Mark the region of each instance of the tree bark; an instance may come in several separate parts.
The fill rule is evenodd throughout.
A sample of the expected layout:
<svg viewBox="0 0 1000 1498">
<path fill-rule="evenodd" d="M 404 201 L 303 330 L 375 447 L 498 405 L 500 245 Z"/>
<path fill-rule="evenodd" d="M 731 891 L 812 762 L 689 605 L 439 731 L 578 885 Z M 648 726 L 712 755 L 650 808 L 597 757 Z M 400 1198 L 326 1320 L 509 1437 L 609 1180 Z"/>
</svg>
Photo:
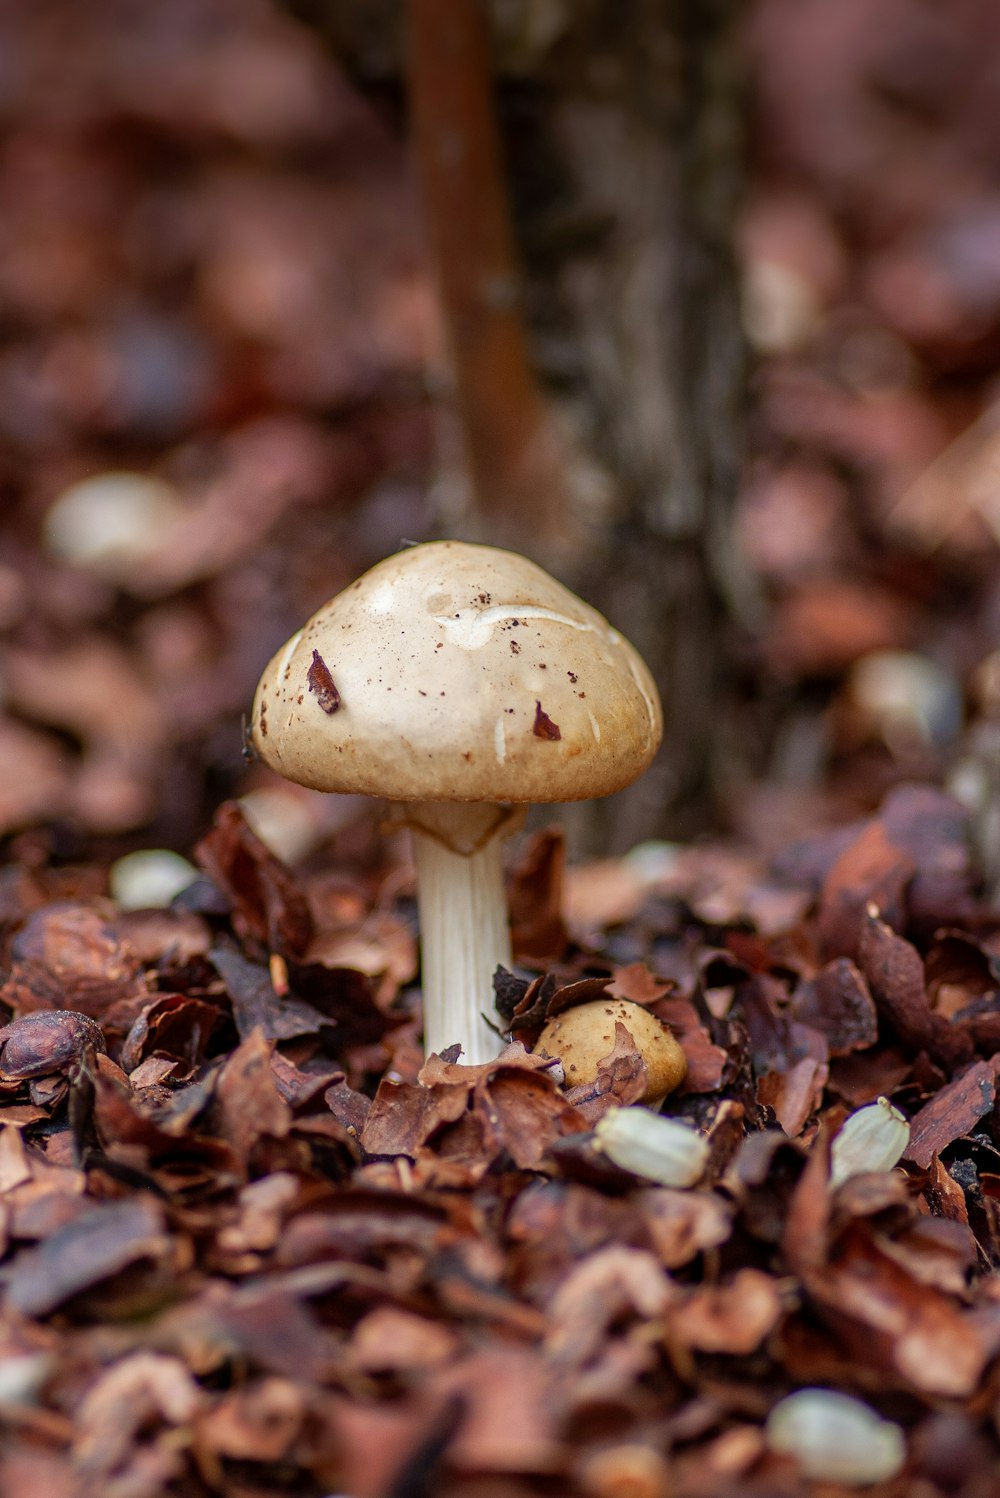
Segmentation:
<svg viewBox="0 0 1000 1498">
<path fill-rule="evenodd" d="M 431 251 L 452 343 L 452 366 L 471 482 L 469 510 L 449 515 L 449 532 L 510 545 L 536 556 L 610 616 L 650 662 L 665 704 L 666 743 L 652 770 L 631 790 L 570 820 L 577 849 L 617 852 L 648 836 L 688 836 L 712 822 L 721 789 L 743 752 L 733 731 L 734 641 L 754 604 L 733 545 L 731 521 L 741 462 L 744 364 L 732 239 L 743 171 L 743 86 L 736 29 L 742 0 L 509 0 L 489 7 L 481 0 L 409 0 L 410 19 L 441 20 L 450 5 L 491 16 L 499 136 L 475 172 L 443 183 L 431 133 L 450 108 L 483 130 L 481 100 L 468 96 L 485 63 L 466 57 L 442 100 L 442 48 L 412 56 L 410 95 Z M 380 0 L 377 21 L 367 0 L 295 0 L 308 6 L 356 70 L 382 80 L 402 65 L 403 10 Z M 501 247 L 502 314 L 476 349 L 475 317 L 461 327 L 455 316 L 482 297 L 482 285 L 461 281 L 490 260 L 482 246 Z M 557 411 L 563 440 L 544 452 L 551 480 L 517 485 L 518 434 L 547 427 L 550 403 Z M 506 178 L 513 197 L 517 247 L 504 249 Z M 465 263 L 455 225 L 466 230 Z M 500 354 L 486 353 L 498 331 Z M 522 306 L 531 343 L 523 340 Z M 542 398 L 531 363 L 549 396 Z"/>
<path fill-rule="evenodd" d="M 737 0 L 632 0 L 594 8 L 547 58 L 519 99 L 518 129 L 511 132 L 513 182 L 529 185 L 521 210 L 528 266 L 550 266 L 549 326 L 569 353 L 557 371 L 589 453 L 607 476 L 605 510 L 591 517 L 573 581 L 631 637 L 654 669 L 666 711 L 665 746 L 652 770 L 633 788 L 590 814 L 590 846 L 618 851 L 649 835 L 687 836 L 706 825 L 733 751 L 729 722 L 734 632 L 752 605 L 732 541 L 732 513 L 741 464 L 744 357 L 732 241 L 743 168 L 743 98 L 736 36 Z M 529 178 L 542 141 L 549 150 L 548 194 Z M 545 251 L 545 219 L 560 239 L 560 253 Z"/>
</svg>

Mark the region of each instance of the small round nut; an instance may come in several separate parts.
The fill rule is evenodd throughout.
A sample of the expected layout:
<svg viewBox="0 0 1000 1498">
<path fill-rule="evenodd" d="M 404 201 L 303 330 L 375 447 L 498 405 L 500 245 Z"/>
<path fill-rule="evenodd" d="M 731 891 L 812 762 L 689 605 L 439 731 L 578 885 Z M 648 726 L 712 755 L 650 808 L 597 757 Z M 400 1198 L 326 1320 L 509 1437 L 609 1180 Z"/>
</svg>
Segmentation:
<svg viewBox="0 0 1000 1498">
<path fill-rule="evenodd" d="M 598 1450 L 584 1459 L 580 1473 L 583 1489 L 589 1498 L 667 1498 L 670 1489 L 667 1462 L 663 1455 L 654 1449 L 636 1442 L 627 1442 Z"/>
<path fill-rule="evenodd" d="M 535 1044 L 535 1052 L 561 1058 L 568 1087 L 596 1080 L 599 1062 L 614 1049 L 616 1023 L 622 1024 L 631 1036 L 647 1069 L 647 1089 L 642 1102 L 657 1104 L 683 1081 L 687 1071 L 687 1062 L 683 1050 L 668 1029 L 642 1006 L 625 999 L 610 997 L 568 1009 L 548 1022 Z"/>
</svg>

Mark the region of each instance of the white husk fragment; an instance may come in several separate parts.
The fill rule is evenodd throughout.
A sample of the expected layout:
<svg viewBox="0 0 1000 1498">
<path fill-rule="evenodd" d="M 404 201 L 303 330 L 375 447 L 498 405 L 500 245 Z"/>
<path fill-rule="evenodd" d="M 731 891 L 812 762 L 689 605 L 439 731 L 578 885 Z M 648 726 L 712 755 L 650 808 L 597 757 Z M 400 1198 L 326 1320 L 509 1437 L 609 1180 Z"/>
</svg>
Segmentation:
<svg viewBox="0 0 1000 1498">
<path fill-rule="evenodd" d="M 191 885 L 198 877 L 198 870 L 178 853 L 165 849 L 141 849 L 125 855 L 113 863 L 109 871 L 109 890 L 112 898 L 123 911 L 166 907 L 184 889 Z"/>
<path fill-rule="evenodd" d="M 899 1162 L 909 1142 L 910 1126 L 901 1112 L 883 1096 L 874 1103 L 855 1112 L 846 1122 L 832 1144 L 831 1185 L 837 1186 L 856 1174 L 890 1170 Z"/>
<path fill-rule="evenodd" d="M 53 1369 L 54 1359 L 52 1352 L 18 1353 L 0 1358 L 0 1405 L 30 1405 L 36 1403 L 38 1395 Z"/>
<path fill-rule="evenodd" d="M 772 1452 L 796 1458 L 803 1476 L 854 1485 L 864 1485 L 890 1480 L 903 1466 L 906 1454 L 903 1430 L 895 1423 L 885 1420 L 861 1401 L 844 1394 L 820 1388 L 808 1388 L 798 1391 L 779 1402 L 769 1414 L 765 1430 L 766 1443 Z"/>
<path fill-rule="evenodd" d="M 665 1186 L 681 1188 L 695 1184 L 704 1173 L 709 1151 L 707 1141 L 687 1125 L 654 1113 L 641 1106 L 613 1108 L 595 1126 L 596 1145 L 619 1167 Z"/>
<path fill-rule="evenodd" d="M 162 480 L 140 473 L 115 471 L 98 474 L 70 486 L 50 507 L 44 519 L 44 537 L 47 550 L 70 564 L 128 586 L 134 571 L 163 545 L 182 508 L 176 493 Z"/>
</svg>

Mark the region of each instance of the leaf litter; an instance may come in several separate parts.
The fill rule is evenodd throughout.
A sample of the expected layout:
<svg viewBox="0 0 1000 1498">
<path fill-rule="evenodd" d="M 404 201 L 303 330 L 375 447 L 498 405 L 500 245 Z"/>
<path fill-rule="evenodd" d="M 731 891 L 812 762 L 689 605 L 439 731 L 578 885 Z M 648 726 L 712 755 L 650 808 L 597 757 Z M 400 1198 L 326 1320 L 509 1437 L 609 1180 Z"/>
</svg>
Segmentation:
<svg viewBox="0 0 1000 1498">
<path fill-rule="evenodd" d="M 995 214 L 996 136 L 989 84 L 998 26 L 983 7 L 969 28 L 902 0 L 882 27 L 849 3 L 817 47 L 813 9 L 760 0 L 747 20 L 759 106 L 742 265 L 748 285 L 785 295 L 785 344 L 758 367 L 757 452 L 736 518 L 768 603 L 758 658 L 803 695 L 789 711 L 789 788 L 750 788 L 730 813 L 764 856 L 710 844 L 679 850 L 657 871 L 624 858 L 566 870 L 559 833 L 539 834 L 511 881 L 518 968 L 497 983 L 503 1058 L 483 1069 L 420 1057 L 416 949 L 406 868 L 386 878 L 349 797 L 308 803 L 317 827 L 346 829 L 344 867 L 285 869 L 228 802 L 201 843 L 202 878 L 166 911 L 119 912 L 85 839 L 155 834 L 185 850 L 202 832 L 262 658 L 320 601 L 425 524 L 435 323 L 398 141 L 305 30 L 268 5 L 211 0 L 207 25 L 130 18 L 116 51 L 121 15 L 102 0 L 75 19 L 40 4 L 4 22 L 23 76 L 60 85 L 14 89 L 0 179 L 10 250 L 0 271 L 5 505 L 0 585 L 5 700 L 0 722 L 0 827 L 17 837 L 0 878 L 0 1490 L 68 1497 L 519 1498 L 758 1498 L 844 1490 L 768 1442 L 768 1416 L 803 1388 L 848 1394 L 904 1440 L 905 1466 L 877 1492 L 988 1498 L 997 1490 L 1000 1218 L 998 854 L 990 806 L 973 818 L 941 791 L 940 701 L 914 743 L 860 702 L 853 667 L 880 654 L 935 662 L 954 694 L 958 663 L 995 662 L 995 352 L 1000 333 Z M 594 1150 L 594 1126 L 642 1090 L 636 1051 L 619 1036 L 594 1085 L 574 1092 L 529 1050 L 549 1014 L 610 992 L 648 1006 L 679 1038 L 690 1070 L 668 1109 L 708 1143 L 705 1176 L 690 1190 L 656 1185 Z M 123 460 L 149 469 L 173 516 L 135 566 L 75 565 L 39 544 L 58 496 Z M 838 1130 L 884 1096 L 911 1124 L 901 1166 L 830 1183 Z M 970 678 L 971 730 L 956 748 L 974 789 L 996 772 L 996 695 L 987 672 Z M 829 759 L 831 781 L 790 820 L 804 747 Z M 940 601 L 962 595 L 960 622 Z"/>
<path fill-rule="evenodd" d="M 8 914 L 0 1053 L 0 1132 L 4 1369 L 45 1354 L 44 1375 L 0 1413 L 17 1438 L 4 1475 L 46 1461 L 74 1491 L 147 1493 L 478 1494 L 486 1477 L 512 1493 L 609 1491 L 642 1468 L 656 1492 L 699 1494 L 723 1479 L 732 1494 L 786 1491 L 793 1468 L 765 1440 L 767 1413 L 801 1386 L 849 1393 L 903 1432 L 909 1470 L 936 1492 L 930 1449 L 943 1400 L 992 1453 L 992 1367 L 1000 1351 L 1000 1134 L 995 1107 L 995 920 L 974 901 L 975 880 L 931 837 L 906 834 L 908 805 L 939 812 L 930 825 L 952 839 L 951 807 L 917 786 L 856 832 L 818 876 L 758 875 L 802 894 L 784 931 L 704 921 L 670 874 L 669 896 L 653 891 L 635 922 L 649 933 L 650 957 L 618 965 L 546 921 L 552 950 L 497 978 L 498 1058 L 471 1068 L 449 1053 L 411 1065 L 418 995 L 396 953 L 379 979 L 335 964 L 344 911 L 255 840 L 235 805 L 224 806 L 201 847 L 203 915 L 176 906 L 152 919 L 121 918 L 104 895 L 46 901 L 30 891 Z M 602 1152 L 595 1125 L 642 1094 L 644 1067 L 622 1026 L 592 1085 L 568 1087 L 554 1063 L 529 1049 L 549 1015 L 612 992 L 646 1006 L 669 1025 L 690 1059 L 688 1086 L 665 1107 L 705 1141 L 705 1173 L 690 1189 L 657 1185 Z M 855 1135 L 849 1176 L 831 1177 L 831 1145 L 863 1098 L 862 1067 L 911 1127 L 900 1166 L 865 1170 Z M 526 847 L 531 882 L 561 879 L 560 862 Z M 906 878 L 887 885 L 881 871 L 906 866 Z"/>
</svg>

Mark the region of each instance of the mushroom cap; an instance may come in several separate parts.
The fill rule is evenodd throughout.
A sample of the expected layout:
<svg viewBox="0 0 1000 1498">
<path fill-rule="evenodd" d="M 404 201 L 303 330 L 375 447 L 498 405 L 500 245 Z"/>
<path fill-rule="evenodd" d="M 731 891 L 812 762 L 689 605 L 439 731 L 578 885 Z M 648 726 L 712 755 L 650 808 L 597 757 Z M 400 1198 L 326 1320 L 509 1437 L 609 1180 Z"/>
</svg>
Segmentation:
<svg viewBox="0 0 1000 1498">
<path fill-rule="evenodd" d="M 638 652 L 598 613 L 526 557 L 491 547 L 446 541 L 410 547 L 376 565 L 322 608 L 271 660 L 258 685 L 252 716 L 252 742 L 264 761 L 288 779 L 320 790 L 361 793 L 407 801 L 556 802 L 608 795 L 635 780 L 651 762 L 662 735 L 662 715 L 655 685 Z"/>
<path fill-rule="evenodd" d="M 536 1042 L 534 1051 L 562 1059 L 567 1086 L 596 1080 L 599 1062 L 614 1050 L 616 1023 L 622 1024 L 631 1036 L 646 1066 L 647 1087 L 643 1102 L 656 1103 L 679 1085 L 687 1073 L 687 1059 L 680 1045 L 668 1029 L 645 1008 L 625 999 L 608 997 L 565 1010 L 547 1023 Z"/>
</svg>

